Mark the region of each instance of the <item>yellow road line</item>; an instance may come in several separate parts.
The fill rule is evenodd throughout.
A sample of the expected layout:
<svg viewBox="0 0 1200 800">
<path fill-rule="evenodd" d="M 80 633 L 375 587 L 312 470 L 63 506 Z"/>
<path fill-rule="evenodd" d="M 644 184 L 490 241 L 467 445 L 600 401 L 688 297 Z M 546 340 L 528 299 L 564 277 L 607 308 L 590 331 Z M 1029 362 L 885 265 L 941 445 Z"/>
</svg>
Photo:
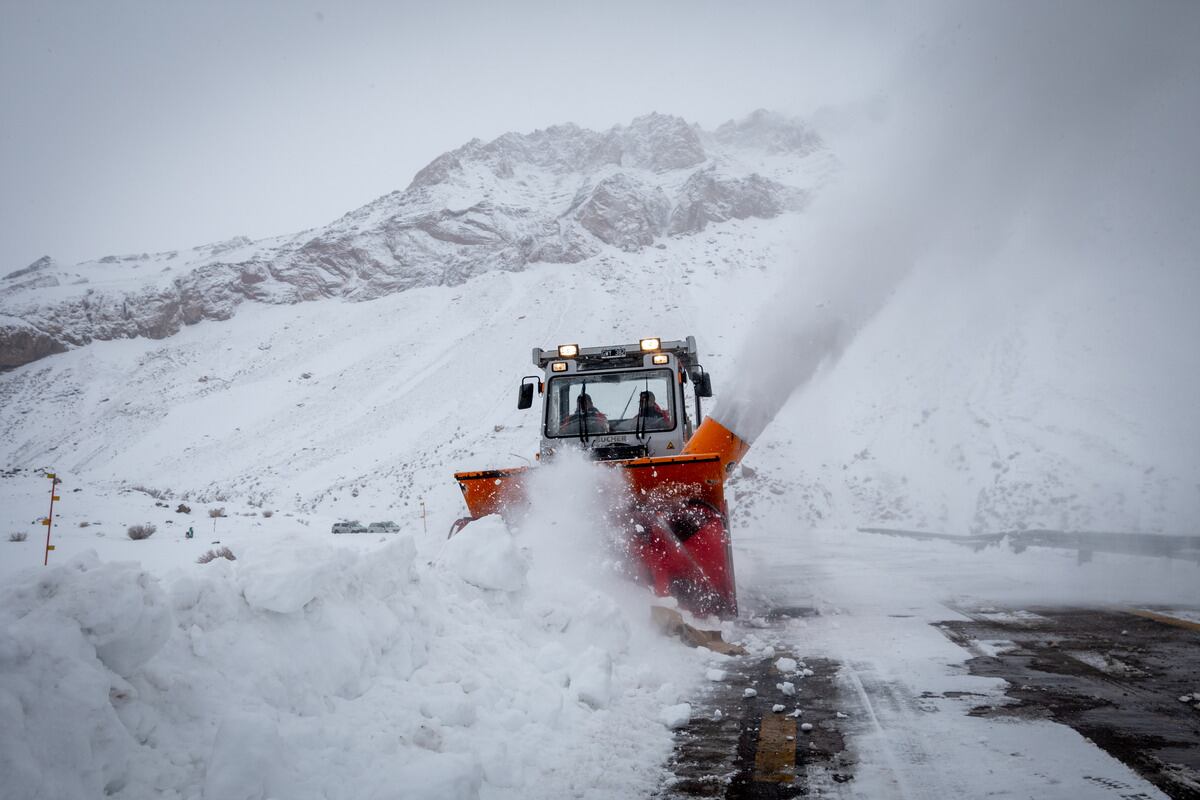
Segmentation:
<svg viewBox="0 0 1200 800">
<path fill-rule="evenodd" d="M 1143 609 L 1130 609 L 1129 613 L 1141 617 L 1169 625 L 1182 628 L 1193 631 L 1200 631 L 1200 623 L 1163 614 Z"/>
<path fill-rule="evenodd" d="M 763 716 L 760 726 L 760 733 L 755 756 L 755 767 L 754 780 L 764 782 L 791 782 L 796 778 L 795 762 L 797 722 L 796 718 L 779 714 L 771 714 Z"/>
</svg>

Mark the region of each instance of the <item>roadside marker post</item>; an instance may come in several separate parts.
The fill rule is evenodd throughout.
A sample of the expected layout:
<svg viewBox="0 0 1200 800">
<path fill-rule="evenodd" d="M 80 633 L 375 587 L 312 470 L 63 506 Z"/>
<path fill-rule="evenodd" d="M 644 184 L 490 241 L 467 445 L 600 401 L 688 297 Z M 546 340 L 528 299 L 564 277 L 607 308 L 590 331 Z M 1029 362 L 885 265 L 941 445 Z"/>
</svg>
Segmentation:
<svg viewBox="0 0 1200 800">
<path fill-rule="evenodd" d="M 42 524 L 47 528 L 46 535 L 44 558 L 44 566 L 48 566 L 48 561 L 49 553 L 56 548 L 50 543 L 54 511 L 54 503 L 60 499 L 57 493 L 57 486 L 61 481 L 57 478 L 56 473 L 47 473 L 46 477 L 51 480 L 51 492 L 49 512 L 46 518 L 42 520 Z"/>
</svg>

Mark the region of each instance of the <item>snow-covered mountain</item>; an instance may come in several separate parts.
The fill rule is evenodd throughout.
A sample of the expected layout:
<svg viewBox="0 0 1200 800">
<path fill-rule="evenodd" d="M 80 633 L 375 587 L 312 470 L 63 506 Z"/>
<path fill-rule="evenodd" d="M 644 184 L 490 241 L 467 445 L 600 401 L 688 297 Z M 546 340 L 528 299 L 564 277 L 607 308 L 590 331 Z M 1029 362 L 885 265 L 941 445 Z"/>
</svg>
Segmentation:
<svg viewBox="0 0 1200 800">
<path fill-rule="evenodd" d="M 67 271 L 45 260 L 8 279 L 0 305 L 10 314 L 58 320 L 66 334 L 28 333 L 14 320 L 9 336 L 41 353 L 71 342 L 117 337 L 22 366 L 0 377 L 0 461 L 11 467 L 48 466 L 107 486 L 142 486 L 195 500 L 233 499 L 335 515 L 387 517 L 424 500 L 428 513 L 450 520 L 462 510 L 451 470 L 521 463 L 537 439 L 535 414 L 516 412 L 511 395 L 533 346 L 696 334 L 719 394 L 758 388 L 730 384 L 739 355 L 764 331 L 758 312 L 772 296 L 797 313 L 822 301 L 790 290 L 793 276 L 830 269 L 800 246 L 810 215 L 794 212 L 836 178 L 836 143 L 826 146 L 800 124 L 761 111 L 708 134 L 673 117 L 653 115 L 599 134 L 568 125 L 464 146 L 433 161 L 406 190 L 374 201 L 319 231 L 270 242 L 235 241 L 182 253 L 89 263 Z M 1187 295 L 1130 270 L 1126 277 L 1023 281 L 1003 264 L 989 283 L 964 270 L 919 269 L 901 284 L 836 365 L 790 402 L 756 445 L 746 465 L 792 503 L 801 525 L 885 525 L 954 531 L 1035 528 L 1185 531 L 1200 512 L 1200 466 L 1181 442 L 1200 441 L 1200 423 L 1175 384 L 1194 357 L 1176 331 Z M 794 355 L 784 350 L 764 369 L 788 371 Z"/>
<path fill-rule="evenodd" d="M 700 235 L 709 226 L 733 219 L 770 218 L 802 208 L 814 187 L 829 173 L 833 161 L 818 136 L 798 122 L 762 110 L 709 133 L 676 117 L 653 113 L 600 133 L 565 124 L 527 134 L 508 133 L 487 144 L 476 139 L 435 159 L 415 176 L 408 188 L 380 198 L 317 230 L 255 242 L 239 237 L 217 244 L 153 254 L 109 256 L 67 268 L 46 256 L 0 280 L 0 367 L 12 367 L 92 341 L 142 336 L 159 340 L 203 319 L 228 320 L 245 301 L 285 304 L 330 297 L 367 300 L 418 287 L 457 284 L 491 271 L 520 271 L 535 263 L 576 264 L 613 249 L 632 253 L 670 238 Z"/>
</svg>

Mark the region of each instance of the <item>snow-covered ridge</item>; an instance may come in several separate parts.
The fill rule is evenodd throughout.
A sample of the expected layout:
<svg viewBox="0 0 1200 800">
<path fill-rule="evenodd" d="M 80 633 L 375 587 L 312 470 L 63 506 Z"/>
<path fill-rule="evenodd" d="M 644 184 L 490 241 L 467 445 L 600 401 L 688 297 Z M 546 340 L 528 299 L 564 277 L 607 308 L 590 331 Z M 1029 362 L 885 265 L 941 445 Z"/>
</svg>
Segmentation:
<svg viewBox="0 0 1200 800">
<path fill-rule="evenodd" d="M 140 336 L 162 339 L 199 320 L 228 320 L 244 301 L 285 304 L 330 297 L 364 300 L 423 286 L 455 285 L 493 270 L 519 271 L 534 263 L 575 264 L 615 248 L 632 253 L 671 236 L 690 236 L 731 219 L 766 218 L 801 209 L 832 163 L 819 138 L 802 123 L 762 110 L 708 133 L 680 118 L 654 113 L 598 133 L 568 123 L 527 134 L 508 133 L 486 144 L 476 139 L 435 159 L 415 176 L 408 189 L 381 197 L 322 228 L 256 242 L 241 237 L 188 250 L 101 258 L 66 268 L 47 256 L 0 279 L 0 368 L 14 367 L 88 342 Z"/>
</svg>

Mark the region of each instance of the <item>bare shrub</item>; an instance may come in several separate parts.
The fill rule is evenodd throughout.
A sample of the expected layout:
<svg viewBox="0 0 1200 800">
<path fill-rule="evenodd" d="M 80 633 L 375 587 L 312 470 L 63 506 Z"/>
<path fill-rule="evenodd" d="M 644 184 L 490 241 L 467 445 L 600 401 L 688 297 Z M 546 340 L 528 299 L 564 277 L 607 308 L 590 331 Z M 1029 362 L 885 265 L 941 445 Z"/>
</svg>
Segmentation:
<svg viewBox="0 0 1200 800">
<path fill-rule="evenodd" d="M 9 538 L 9 542 L 21 542 L 27 540 L 27 533 L 23 532 L 11 532 Z"/>
<path fill-rule="evenodd" d="M 224 558 L 231 561 L 236 560 L 236 557 L 226 545 L 220 548 L 208 550 L 197 559 L 197 564 L 206 564 L 218 558 Z"/>
<path fill-rule="evenodd" d="M 157 500 L 166 500 L 170 495 L 169 490 L 162 490 L 151 487 L 147 487 L 142 485 L 135 485 L 130 487 L 132 491 L 142 492 Z"/>
<path fill-rule="evenodd" d="M 156 526 L 149 524 L 131 525 L 127 530 L 128 537 L 133 540 L 142 540 L 148 538 L 156 532 Z"/>
<path fill-rule="evenodd" d="M 208 516 L 211 518 L 220 518 L 226 516 L 224 507 L 217 508 L 210 508 L 208 511 Z"/>
<path fill-rule="evenodd" d="M 80 522 L 79 525 L 80 528 L 86 528 L 90 526 L 90 522 L 85 520 Z"/>
<path fill-rule="evenodd" d="M 191 514 L 191 507 L 183 503 L 180 503 L 177 507 L 175 513 L 180 514 Z"/>
<path fill-rule="evenodd" d="M 269 518 L 273 516 L 274 512 L 271 510 L 264 510 L 261 515 L 265 518 Z"/>
</svg>

